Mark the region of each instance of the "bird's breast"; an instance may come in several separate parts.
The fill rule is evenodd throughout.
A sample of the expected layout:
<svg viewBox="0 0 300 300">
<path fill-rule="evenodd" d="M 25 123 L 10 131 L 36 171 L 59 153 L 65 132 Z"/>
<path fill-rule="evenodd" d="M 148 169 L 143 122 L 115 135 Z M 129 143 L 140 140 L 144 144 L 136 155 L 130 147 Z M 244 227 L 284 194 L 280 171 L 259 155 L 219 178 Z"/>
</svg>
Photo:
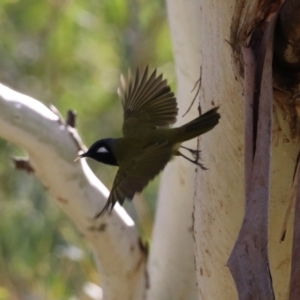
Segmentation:
<svg viewBox="0 0 300 300">
<path fill-rule="evenodd" d="M 160 144 L 167 146 L 170 146 L 172 143 L 174 147 L 174 155 L 178 149 L 180 144 L 174 142 L 173 134 L 172 129 L 157 129 L 148 131 L 146 130 L 142 133 L 134 135 L 128 137 L 128 136 L 118 139 L 117 141 L 115 153 L 120 166 L 125 160 L 132 159 L 141 155 L 142 155 L 145 150 L 149 147 Z"/>
</svg>

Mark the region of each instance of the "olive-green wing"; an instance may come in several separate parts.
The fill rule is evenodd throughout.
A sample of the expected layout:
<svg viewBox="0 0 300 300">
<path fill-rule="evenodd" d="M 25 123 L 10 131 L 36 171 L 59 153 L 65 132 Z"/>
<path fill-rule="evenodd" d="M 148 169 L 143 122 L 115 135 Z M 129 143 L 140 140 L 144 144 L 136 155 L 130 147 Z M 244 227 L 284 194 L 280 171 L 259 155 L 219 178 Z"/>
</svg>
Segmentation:
<svg viewBox="0 0 300 300">
<path fill-rule="evenodd" d="M 176 99 L 169 86 L 167 80 L 163 79 L 162 75 L 157 76 L 155 69 L 149 77 L 148 74 L 148 66 L 141 75 L 138 69 L 133 79 L 129 71 L 127 80 L 121 75 L 121 85 L 118 90 L 118 94 L 122 101 L 124 112 L 123 135 L 127 136 L 140 129 L 141 125 L 144 128 L 155 128 L 158 126 L 168 126 L 175 123 L 178 111 Z"/>
<path fill-rule="evenodd" d="M 126 198 L 127 199 L 132 199 L 137 192 L 141 192 L 155 176 L 159 174 L 170 160 L 172 156 L 172 146 L 165 144 L 152 145 L 146 148 L 138 157 L 134 158 L 120 166 L 113 184 L 112 190 L 105 206 L 100 213 L 97 214 L 95 218 L 98 217 L 108 210 L 112 210 L 117 200 L 122 206 Z"/>
</svg>

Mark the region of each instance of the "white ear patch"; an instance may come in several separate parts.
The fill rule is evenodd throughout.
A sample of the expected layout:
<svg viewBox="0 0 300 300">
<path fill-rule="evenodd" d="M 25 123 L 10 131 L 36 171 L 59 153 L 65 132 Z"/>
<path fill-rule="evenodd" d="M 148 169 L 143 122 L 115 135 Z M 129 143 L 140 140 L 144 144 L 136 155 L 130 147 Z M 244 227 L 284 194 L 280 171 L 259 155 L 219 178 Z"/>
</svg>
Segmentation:
<svg viewBox="0 0 300 300">
<path fill-rule="evenodd" d="M 97 153 L 108 153 L 108 150 L 104 147 L 100 147 L 97 151 Z"/>
</svg>

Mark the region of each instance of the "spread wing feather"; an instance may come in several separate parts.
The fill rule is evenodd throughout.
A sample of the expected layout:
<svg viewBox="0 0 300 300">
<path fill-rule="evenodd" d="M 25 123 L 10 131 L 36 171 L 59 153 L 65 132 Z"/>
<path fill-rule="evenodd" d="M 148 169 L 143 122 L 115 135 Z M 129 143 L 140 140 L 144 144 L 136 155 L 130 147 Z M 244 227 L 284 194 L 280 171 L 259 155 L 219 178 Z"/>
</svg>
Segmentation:
<svg viewBox="0 0 300 300">
<path fill-rule="evenodd" d="M 137 157 L 133 158 L 125 164 L 120 166 L 113 184 L 111 192 L 107 202 L 101 212 L 97 214 L 95 218 L 97 218 L 102 215 L 105 211 L 109 210 L 111 211 L 117 201 L 122 205 L 126 199 L 132 199 L 137 192 L 141 192 L 155 176 L 161 172 L 172 157 L 172 146 L 165 143 L 164 144 L 152 145 L 148 147 Z"/>
<path fill-rule="evenodd" d="M 152 126 L 168 126 L 175 123 L 178 111 L 175 95 L 171 91 L 167 81 L 163 79 L 162 74 L 157 77 L 155 69 L 149 77 L 148 75 L 148 66 L 142 74 L 137 70 L 134 79 L 129 71 L 127 80 L 121 75 L 121 84 L 118 90 L 118 94 L 122 101 L 124 112 L 123 134 L 125 136 L 133 132 L 141 124 Z"/>
</svg>

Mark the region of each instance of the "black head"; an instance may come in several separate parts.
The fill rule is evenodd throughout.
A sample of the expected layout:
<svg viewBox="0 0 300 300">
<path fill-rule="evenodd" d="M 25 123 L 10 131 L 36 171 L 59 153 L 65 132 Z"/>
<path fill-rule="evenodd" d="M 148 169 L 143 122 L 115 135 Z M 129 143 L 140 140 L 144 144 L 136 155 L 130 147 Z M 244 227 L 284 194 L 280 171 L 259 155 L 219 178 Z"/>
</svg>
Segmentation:
<svg viewBox="0 0 300 300">
<path fill-rule="evenodd" d="M 113 139 L 104 139 L 97 141 L 90 147 L 86 153 L 80 155 L 80 157 L 88 157 L 93 159 L 99 162 L 110 165 L 118 166 L 118 163 L 115 157 L 114 152 L 113 150 L 116 143 L 117 142 Z"/>
</svg>

